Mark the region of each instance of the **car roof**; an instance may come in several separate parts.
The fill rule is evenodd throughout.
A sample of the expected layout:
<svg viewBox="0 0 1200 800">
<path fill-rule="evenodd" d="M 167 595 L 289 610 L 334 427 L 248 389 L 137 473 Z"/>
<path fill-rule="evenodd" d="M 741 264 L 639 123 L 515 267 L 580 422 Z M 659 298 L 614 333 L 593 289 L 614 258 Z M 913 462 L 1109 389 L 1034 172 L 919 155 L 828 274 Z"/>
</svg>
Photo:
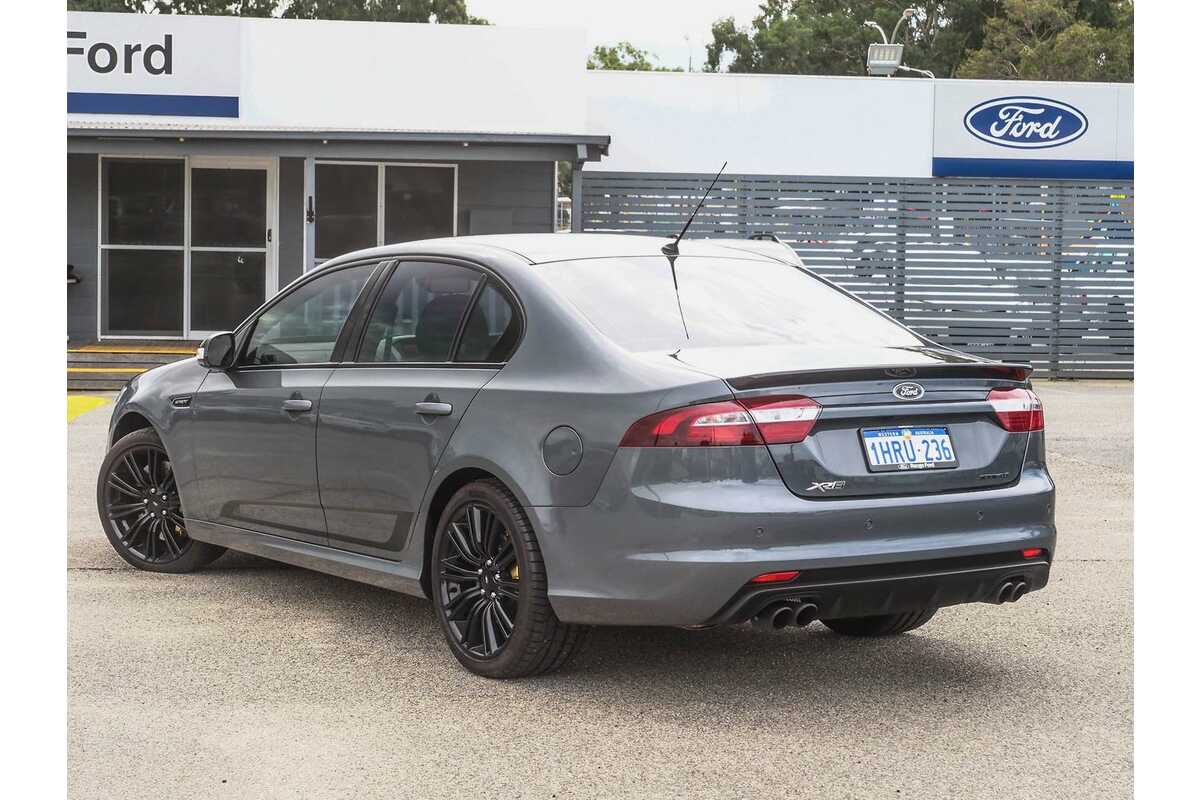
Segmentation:
<svg viewBox="0 0 1200 800">
<path fill-rule="evenodd" d="M 530 233 L 463 236 L 419 241 L 373 248 L 341 256 L 331 261 L 341 263 L 358 258 L 396 256 L 408 253 L 441 253 L 449 256 L 462 255 L 462 249 L 493 248 L 517 255 L 531 264 L 541 264 L 572 260 L 663 255 L 662 247 L 672 241 L 673 237 L 604 233 Z M 781 261 L 800 265 L 791 248 L 776 242 L 742 239 L 685 239 L 679 245 L 680 255 L 755 259 Z"/>
</svg>

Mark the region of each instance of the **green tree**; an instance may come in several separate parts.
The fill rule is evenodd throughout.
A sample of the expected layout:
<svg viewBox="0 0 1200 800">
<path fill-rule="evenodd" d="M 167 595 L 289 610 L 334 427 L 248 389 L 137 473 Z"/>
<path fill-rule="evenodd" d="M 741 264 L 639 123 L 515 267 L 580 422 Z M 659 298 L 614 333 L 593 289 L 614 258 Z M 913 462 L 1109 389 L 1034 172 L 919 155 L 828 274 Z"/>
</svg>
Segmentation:
<svg viewBox="0 0 1200 800">
<path fill-rule="evenodd" d="M 467 12 L 466 0 L 287 0 L 281 17 L 300 19 L 319 19 L 424 23 L 434 21 L 450 24 L 488 24 L 485 19 L 472 16 Z"/>
<path fill-rule="evenodd" d="M 646 51 L 637 48 L 627 41 L 622 41 L 610 46 L 597 45 L 587 60 L 587 69 L 606 70 L 660 71 L 681 72 L 683 68 L 673 68 L 657 66 L 653 61 L 657 58 Z"/>
<path fill-rule="evenodd" d="M 487 20 L 468 14 L 465 0 L 67 0 L 67 10 L 192 14 L 265 17 L 276 16 L 298 19 L 311 19 L 430 23 L 487 24 Z"/>
<path fill-rule="evenodd" d="M 981 46 L 968 54 L 959 71 L 959 76 L 975 78 L 1006 78 L 1032 80 L 1133 81 L 1133 3 L 1128 0 L 1112 2 L 1072 2 L 1068 0 L 1005 0 L 1002 13 L 987 21 L 985 39 Z"/>
<path fill-rule="evenodd" d="M 1131 0 L 948 0 L 904 3 L 893 0 L 763 0 L 759 14 L 748 27 L 739 28 L 730 17 L 714 22 L 705 67 L 712 72 L 727 64 L 728 71 L 787 74 L 864 75 L 867 45 L 879 41 L 879 33 L 862 25 L 867 20 L 877 21 L 889 34 L 907 5 L 917 12 L 899 26 L 896 40 L 905 44 L 905 64 L 932 71 L 939 77 L 1035 78 L 1085 80 L 1130 80 L 1132 76 L 1132 32 L 1133 4 Z"/>
<path fill-rule="evenodd" d="M 259 17 L 271 17 L 279 4 L 276 0 L 67 0 L 67 10 L 173 14 L 190 14 Z"/>
<path fill-rule="evenodd" d="M 879 33 L 862 25 L 867 20 L 875 20 L 890 34 L 905 7 L 915 7 L 916 13 L 899 27 L 896 39 L 906 44 L 905 61 L 911 66 L 931 70 L 940 77 L 950 76 L 968 50 L 982 45 L 986 19 L 999 10 L 1000 0 L 944 0 L 940 2 L 908 3 L 880 0 L 766 0 L 760 6 L 760 13 L 747 28 L 738 28 L 731 18 L 719 20 L 712 26 L 713 40 L 707 47 L 706 70 L 717 71 L 728 58 L 730 72 L 837 75 L 864 75 L 867 45 L 879 41 Z"/>
</svg>

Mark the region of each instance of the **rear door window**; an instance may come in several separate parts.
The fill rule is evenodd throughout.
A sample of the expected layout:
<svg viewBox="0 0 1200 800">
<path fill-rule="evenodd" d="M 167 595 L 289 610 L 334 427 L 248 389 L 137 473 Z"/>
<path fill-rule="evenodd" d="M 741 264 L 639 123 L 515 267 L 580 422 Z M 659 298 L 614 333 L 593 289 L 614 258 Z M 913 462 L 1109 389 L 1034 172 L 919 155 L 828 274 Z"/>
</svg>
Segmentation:
<svg viewBox="0 0 1200 800">
<path fill-rule="evenodd" d="M 459 362 L 484 363 L 505 363 L 514 351 L 520 335 L 520 320 L 509 300 L 493 281 L 489 281 L 479 296 L 467 320 L 455 360 Z"/>
<path fill-rule="evenodd" d="M 446 263 L 409 261 L 398 263 L 370 314 L 357 360 L 369 363 L 437 363 L 450 361 L 452 348 L 462 320 L 483 278 L 481 273 L 465 267 Z"/>
</svg>

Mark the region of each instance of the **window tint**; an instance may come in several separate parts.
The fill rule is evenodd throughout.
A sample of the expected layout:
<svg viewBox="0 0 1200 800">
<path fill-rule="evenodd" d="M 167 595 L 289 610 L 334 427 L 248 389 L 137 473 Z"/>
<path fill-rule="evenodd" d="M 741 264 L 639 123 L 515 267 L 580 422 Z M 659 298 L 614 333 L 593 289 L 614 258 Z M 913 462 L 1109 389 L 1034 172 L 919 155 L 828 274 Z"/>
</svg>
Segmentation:
<svg viewBox="0 0 1200 800">
<path fill-rule="evenodd" d="M 461 320 L 482 277 L 480 273 L 467 268 L 449 264 L 418 262 L 402 262 L 396 268 L 371 313 L 358 358 L 359 362 L 444 362 L 450 360 L 450 350 Z"/>
<path fill-rule="evenodd" d="M 777 262 L 699 257 L 677 257 L 673 279 L 670 262 L 664 257 L 638 257 L 622 259 L 568 261 L 542 266 L 542 276 L 608 337 L 631 351 L 672 350 L 681 347 L 711 347 L 755 345 L 842 346 L 921 346 L 923 342 L 903 327 L 865 307 L 800 270 Z"/>
<path fill-rule="evenodd" d="M 377 191 L 378 169 L 377 165 L 317 164 L 315 168 L 316 211 L 315 232 L 315 257 L 319 260 L 331 258 L 347 252 L 377 245 L 378 195 Z"/>
<path fill-rule="evenodd" d="M 334 271 L 308 282 L 265 311 L 254 324 L 246 351 L 241 363 L 247 365 L 311 364 L 330 362 L 339 333 L 364 285 L 375 268 L 373 263 Z"/>
<path fill-rule="evenodd" d="M 507 361 L 515 347 L 520 333 L 520 322 L 507 297 L 490 281 L 482 291 L 467 321 L 455 360 L 463 362 L 499 363 Z"/>
</svg>

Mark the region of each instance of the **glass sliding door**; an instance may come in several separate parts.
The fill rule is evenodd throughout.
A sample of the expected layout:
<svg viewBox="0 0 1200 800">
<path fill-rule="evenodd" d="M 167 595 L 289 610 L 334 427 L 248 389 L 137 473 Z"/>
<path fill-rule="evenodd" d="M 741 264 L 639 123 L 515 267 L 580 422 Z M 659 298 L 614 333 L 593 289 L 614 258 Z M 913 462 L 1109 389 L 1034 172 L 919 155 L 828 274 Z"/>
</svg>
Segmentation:
<svg viewBox="0 0 1200 800">
<path fill-rule="evenodd" d="M 98 333 L 102 338 L 200 338 L 212 332 L 233 328 L 274 291 L 275 161 L 261 158 L 139 158 L 103 156 L 100 161 L 100 307 Z"/>
<path fill-rule="evenodd" d="M 450 236 L 454 233 L 455 169 L 388 165 L 385 167 L 384 202 L 384 233 L 382 245 L 424 239 Z"/>
<path fill-rule="evenodd" d="M 315 255 L 318 262 L 352 251 L 378 245 L 378 167 L 374 164 L 318 163 L 315 168 L 316 212 Z"/>
<path fill-rule="evenodd" d="M 100 167 L 100 260 L 101 284 L 99 333 L 104 336 L 147 337 L 180 337 L 184 335 L 185 211 L 186 168 L 184 159 L 103 158 Z"/>
<path fill-rule="evenodd" d="M 191 197 L 189 267 L 189 332 L 194 336 L 233 328 L 266 299 L 268 276 L 268 250 L 272 236 L 269 209 L 269 169 L 265 167 L 209 165 L 210 161 L 194 161 L 191 170 Z"/>
<path fill-rule="evenodd" d="M 457 167 L 452 164 L 434 164 L 326 161 L 315 164 L 315 264 L 351 251 L 387 244 L 455 235 L 457 207 Z"/>
</svg>

